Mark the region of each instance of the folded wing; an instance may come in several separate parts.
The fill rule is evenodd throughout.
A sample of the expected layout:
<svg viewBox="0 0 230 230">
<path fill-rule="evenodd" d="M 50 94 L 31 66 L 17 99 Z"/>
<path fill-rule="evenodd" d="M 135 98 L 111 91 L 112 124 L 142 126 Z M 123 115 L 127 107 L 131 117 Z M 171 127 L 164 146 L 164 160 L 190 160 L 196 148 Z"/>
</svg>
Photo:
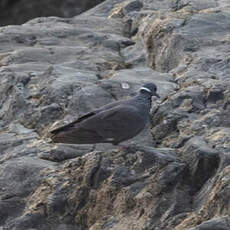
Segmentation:
<svg viewBox="0 0 230 230">
<path fill-rule="evenodd" d="M 94 114 L 90 113 L 83 118 L 85 119 L 80 119 L 67 125 L 53 131 L 52 130 L 53 137 L 51 137 L 54 142 L 68 143 L 81 144 L 106 143 L 110 142 L 114 144 L 118 144 L 120 142 L 130 138 L 136 135 L 143 129 L 145 125 L 144 121 L 136 108 L 132 106 L 119 106 L 119 105 L 100 112 Z"/>
</svg>

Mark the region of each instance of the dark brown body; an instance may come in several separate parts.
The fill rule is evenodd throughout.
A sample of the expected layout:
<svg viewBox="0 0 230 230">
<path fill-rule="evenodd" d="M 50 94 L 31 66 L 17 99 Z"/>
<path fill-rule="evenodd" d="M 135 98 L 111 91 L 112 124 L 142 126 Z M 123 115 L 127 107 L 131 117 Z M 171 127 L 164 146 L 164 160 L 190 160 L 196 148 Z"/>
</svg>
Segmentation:
<svg viewBox="0 0 230 230">
<path fill-rule="evenodd" d="M 143 130 L 148 119 L 150 109 L 151 105 L 151 99 L 152 95 L 158 96 L 156 93 L 156 86 L 151 83 L 146 85 L 152 87 L 152 91 L 148 89 L 142 87 L 138 95 L 128 100 L 114 102 L 104 106 L 96 110 L 86 114 L 73 122 L 64 126 L 51 131 L 51 138 L 53 142 L 60 143 L 83 144 L 107 143 L 118 144 L 123 141 L 127 140 L 135 136 Z"/>
</svg>

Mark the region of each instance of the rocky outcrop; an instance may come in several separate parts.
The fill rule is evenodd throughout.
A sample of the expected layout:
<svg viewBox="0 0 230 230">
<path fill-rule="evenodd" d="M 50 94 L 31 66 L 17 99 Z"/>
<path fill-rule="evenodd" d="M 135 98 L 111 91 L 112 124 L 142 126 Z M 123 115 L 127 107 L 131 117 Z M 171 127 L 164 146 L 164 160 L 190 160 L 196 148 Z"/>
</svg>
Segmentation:
<svg viewBox="0 0 230 230">
<path fill-rule="evenodd" d="M 28 229 L 47 230 L 95 230 L 104 229 L 151 230 L 155 229 L 178 230 L 230 229 L 229 207 L 230 167 L 230 154 L 229 83 L 230 5 L 228 1 L 173 1 L 137 0 L 130 1 L 108 0 L 92 9 L 71 19 L 52 17 L 34 19 L 20 26 L 9 26 L 0 28 L 0 119 L 0 227 L 7 230 L 24 230 Z M 141 84 L 152 80 L 158 87 L 161 99 L 153 102 L 150 122 L 144 131 L 132 140 L 137 144 L 136 148 L 119 149 L 108 144 L 92 145 L 79 145 L 51 144 L 46 135 L 53 123 L 70 121 L 84 113 L 110 102 L 133 95 Z"/>
</svg>

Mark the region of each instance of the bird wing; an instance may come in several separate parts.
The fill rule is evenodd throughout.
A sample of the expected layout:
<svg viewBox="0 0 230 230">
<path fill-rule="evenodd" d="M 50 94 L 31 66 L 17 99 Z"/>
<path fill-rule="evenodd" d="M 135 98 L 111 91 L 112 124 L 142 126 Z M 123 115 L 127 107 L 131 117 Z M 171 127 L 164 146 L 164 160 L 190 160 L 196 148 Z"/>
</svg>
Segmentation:
<svg viewBox="0 0 230 230">
<path fill-rule="evenodd" d="M 95 110 L 87 113 L 71 122 L 67 124 L 51 130 L 50 133 L 52 134 L 56 134 L 60 132 L 60 131 L 64 131 L 67 130 L 72 127 L 86 119 L 87 119 L 92 116 L 104 110 L 106 110 L 114 107 L 118 105 L 119 104 L 123 104 L 123 101 L 116 101 L 111 103 L 110 103 L 101 107 L 101 108 Z"/>
<path fill-rule="evenodd" d="M 79 125 L 82 129 L 97 133 L 106 140 L 114 140 L 114 142 L 119 142 L 130 138 L 136 135 L 143 129 L 145 125 L 145 121 L 136 107 L 132 106 L 120 106 L 122 105 L 100 112 L 84 121 Z"/>
<path fill-rule="evenodd" d="M 136 107 L 129 104 L 129 100 L 122 101 L 116 101 L 106 105 L 98 109 L 83 115 L 79 118 L 68 124 L 57 128 L 50 131 L 51 135 L 50 137 L 54 142 L 59 143 L 87 144 L 111 142 L 115 144 L 127 139 L 131 138 L 139 133 L 144 127 L 145 121 Z"/>
<path fill-rule="evenodd" d="M 96 114 L 97 112 L 97 110 L 90 112 L 85 114 L 77 119 L 76 119 L 73 121 L 67 124 L 57 128 L 50 131 L 51 134 L 57 134 L 58 132 L 67 130 L 75 125 L 75 124 L 80 122 Z"/>
<path fill-rule="evenodd" d="M 51 139 L 56 143 L 66 143 L 85 144 L 96 143 L 105 142 L 109 142 L 96 131 L 98 131 L 91 123 L 95 124 L 97 121 L 97 116 L 94 116 L 97 114 L 97 110 L 92 112 L 88 113 L 68 124 L 55 129 L 50 132 L 51 134 Z M 114 113 L 107 113 L 101 112 L 102 116 L 108 115 L 109 116 L 113 114 Z M 90 119 L 89 121 L 87 120 Z"/>
</svg>

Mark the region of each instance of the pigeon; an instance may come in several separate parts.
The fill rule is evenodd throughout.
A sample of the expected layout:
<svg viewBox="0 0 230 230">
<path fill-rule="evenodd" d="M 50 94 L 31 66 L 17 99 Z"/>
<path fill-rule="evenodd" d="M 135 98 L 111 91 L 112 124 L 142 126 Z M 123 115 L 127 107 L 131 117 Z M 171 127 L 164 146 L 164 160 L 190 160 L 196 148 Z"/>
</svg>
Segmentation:
<svg viewBox="0 0 230 230">
<path fill-rule="evenodd" d="M 160 97 L 157 93 L 157 86 L 153 83 L 145 83 L 140 89 L 137 95 L 126 100 L 122 100 L 110 103 L 86 114 L 82 116 L 76 120 L 68 124 L 50 131 L 50 137 L 54 143 L 84 144 L 109 143 L 114 145 L 118 145 L 119 143 L 132 138 L 141 132 L 144 128 L 149 118 L 149 113 L 151 106 L 152 96 Z"/>
</svg>

